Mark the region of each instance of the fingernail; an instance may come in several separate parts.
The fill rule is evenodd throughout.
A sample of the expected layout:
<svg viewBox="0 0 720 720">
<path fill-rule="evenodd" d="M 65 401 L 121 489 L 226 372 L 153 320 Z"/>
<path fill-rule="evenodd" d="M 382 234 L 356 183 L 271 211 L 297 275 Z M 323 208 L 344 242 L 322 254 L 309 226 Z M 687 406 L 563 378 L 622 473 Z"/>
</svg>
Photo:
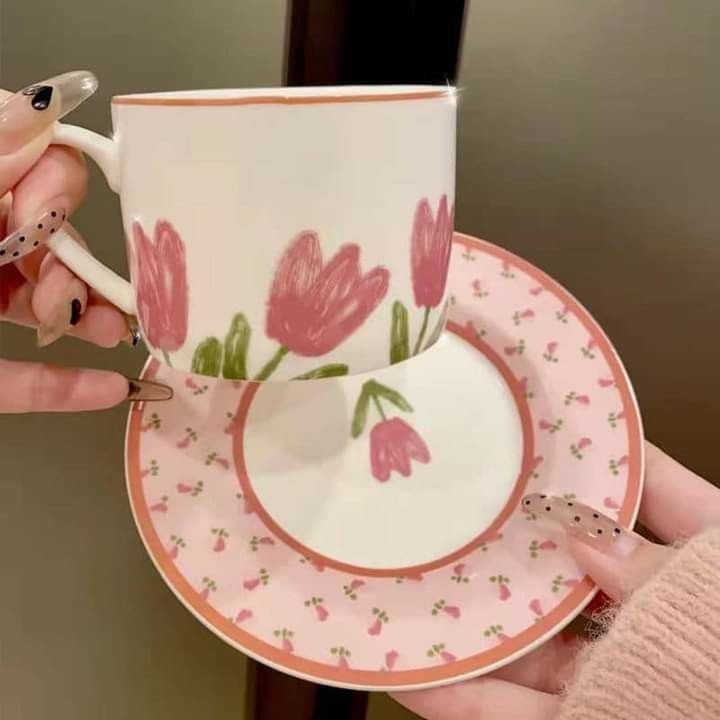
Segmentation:
<svg viewBox="0 0 720 720">
<path fill-rule="evenodd" d="M 637 535 L 624 529 L 611 518 L 591 507 L 573 500 L 542 494 L 531 494 L 524 497 L 521 503 L 522 510 L 527 513 L 533 513 L 541 519 L 546 519 L 558 524 L 571 536 L 607 554 L 625 556 L 633 552 L 642 541 Z"/>
<path fill-rule="evenodd" d="M 70 112 L 96 91 L 98 84 L 96 77 L 88 71 L 74 71 L 59 75 L 39 83 L 29 86 L 7 98 L 0 106 L 0 155 L 12 153 L 30 141 L 53 123 Z"/>
<path fill-rule="evenodd" d="M 80 299 L 74 298 L 71 302 L 71 306 L 70 325 L 75 327 L 79 322 L 81 317 L 82 309 L 82 305 Z"/>
<path fill-rule="evenodd" d="M 36 250 L 48 240 L 62 225 L 66 218 L 66 210 L 62 207 L 53 207 L 44 211 L 31 221 L 27 223 L 0 241 L 0 266 L 17 261 Z"/>
<path fill-rule="evenodd" d="M 129 386 L 128 400 L 132 402 L 153 401 L 166 401 L 172 399 L 173 395 L 173 391 L 171 387 L 163 384 L 139 379 L 127 378 Z"/>
<path fill-rule="evenodd" d="M 120 341 L 132 347 L 136 347 L 140 343 L 141 337 L 140 331 L 136 319 L 131 316 L 126 316 L 126 320 L 128 327 L 128 334 Z"/>
<path fill-rule="evenodd" d="M 61 299 L 57 304 L 46 320 L 39 325 L 37 329 L 37 345 L 41 348 L 46 347 L 55 342 L 69 331 L 70 328 L 78 323 L 83 313 L 83 309 L 81 301 L 77 298 L 70 297 Z"/>
</svg>

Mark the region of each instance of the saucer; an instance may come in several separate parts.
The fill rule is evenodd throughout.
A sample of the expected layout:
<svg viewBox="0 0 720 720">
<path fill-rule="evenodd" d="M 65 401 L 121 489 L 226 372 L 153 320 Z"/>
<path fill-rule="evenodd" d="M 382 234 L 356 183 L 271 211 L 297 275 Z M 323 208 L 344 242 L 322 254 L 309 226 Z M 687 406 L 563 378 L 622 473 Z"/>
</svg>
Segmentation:
<svg viewBox="0 0 720 720">
<path fill-rule="evenodd" d="M 449 329 L 434 347 L 411 360 L 368 374 L 308 382 L 254 384 L 183 375 L 150 360 L 143 375 L 174 386 L 173 401 L 131 409 L 126 433 L 126 473 L 132 510 L 143 542 L 163 578 L 192 614 L 227 642 L 261 662 L 310 681 L 352 688 L 376 690 L 429 687 L 480 675 L 517 659 L 562 629 L 588 604 L 596 589 L 580 573 L 558 539 L 533 516 L 519 512 L 519 500 L 525 492 L 550 491 L 600 507 L 628 527 L 634 523 L 640 497 L 643 463 L 642 429 L 635 398 L 622 365 L 603 332 L 577 301 L 541 271 L 506 251 L 466 235 L 456 234 L 451 262 Z"/>
</svg>

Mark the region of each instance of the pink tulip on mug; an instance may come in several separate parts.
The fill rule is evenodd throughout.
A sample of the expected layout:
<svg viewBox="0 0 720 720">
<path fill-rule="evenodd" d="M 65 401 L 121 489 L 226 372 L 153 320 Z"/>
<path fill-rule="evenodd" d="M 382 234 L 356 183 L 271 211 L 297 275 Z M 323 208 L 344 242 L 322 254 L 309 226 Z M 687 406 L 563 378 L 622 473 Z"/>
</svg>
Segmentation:
<svg viewBox="0 0 720 720">
<path fill-rule="evenodd" d="M 117 96 L 112 99 L 113 139 L 108 139 L 81 128 L 57 123 L 53 142 L 73 146 L 90 155 L 102 169 L 111 188 L 119 193 L 130 259 L 131 285 L 97 262 L 60 229 L 48 245 L 71 269 L 126 313 L 137 316 L 144 340 L 156 359 L 179 370 L 235 380 L 308 380 L 372 371 L 409 358 L 435 344 L 445 324 L 447 267 L 452 233 L 455 159 L 455 91 L 445 86 L 370 86 L 167 92 Z"/>
<path fill-rule="evenodd" d="M 133 226 L 134 249 L 137 283 L 136 305 L 139 318 L 149 343 L 161 351 L 167 364 L 172 365 L 169 353 L 179 350 L 186 341 L 188 320 L 188 295 L 185 247 L 178 234 L 169 222 L 156 223 L 153 241 L 148 236 L 137 221 Z"/>
</svg>

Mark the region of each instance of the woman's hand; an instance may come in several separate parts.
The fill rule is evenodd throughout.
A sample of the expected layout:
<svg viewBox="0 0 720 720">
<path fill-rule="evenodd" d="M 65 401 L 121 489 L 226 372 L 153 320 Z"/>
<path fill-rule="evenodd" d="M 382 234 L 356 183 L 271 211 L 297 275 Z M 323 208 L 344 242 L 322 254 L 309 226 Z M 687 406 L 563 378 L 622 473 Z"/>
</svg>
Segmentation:
<svg viewBox="0 0 720 720">
<path fill-rule="evenodd" d="M 396 700 L 427 720 L 551 720 L 558 715 L 562 687 L 573 675 L 578 651 L 583 643 L 566 633 L 557 636 L 520 660 L 487 676 L 445 688 L 393 694 Z M 533 495 L 525 498 L 526 507 L 548 517 L 564 528 L 569 537 L 569 547 L 580 567 L 593 578 L 607 596 L 620 601 L 645 583 L 677 552 L 669 547 L 652 543 L 634 533 L 618 528 L 614 521 L 595 510 L 575 503 L 571 508 L 562 498 Z M 647 448 L 647 469 L 639 522 L 663 541 L 670 542 L 690 537 L 720 523 L 720 491 L 648 443 Z"/>
<path fill-rule="evenodd" d="M 96 79 L 88 72 L 73 72 L 53 78 L 13 94 L 0 90 L 0 204 L 0 277 L 0 320 L 37 328 L 39 346 L 46 346 L 66 333 L 108 348 L 133 337 L 127 318 L 88 288 L 51 254 L 44 245 L 48 238 L 81 203 L 86 193 L 87 169 L 82 155 L 71 148 L 50 145 L 53 124 L 96 90 Z M 137 386 L 118 373 L 98 370 L 61 368 L 38 363 L 16 362 L 0 359 L 0 412 L 71 411 L 107 408 L 125 400 Z M 65 220 L 64 229 L 82 242 L 76 230 Z M 150 399 L 135 395 L 135 399 Z"/>
</svg>

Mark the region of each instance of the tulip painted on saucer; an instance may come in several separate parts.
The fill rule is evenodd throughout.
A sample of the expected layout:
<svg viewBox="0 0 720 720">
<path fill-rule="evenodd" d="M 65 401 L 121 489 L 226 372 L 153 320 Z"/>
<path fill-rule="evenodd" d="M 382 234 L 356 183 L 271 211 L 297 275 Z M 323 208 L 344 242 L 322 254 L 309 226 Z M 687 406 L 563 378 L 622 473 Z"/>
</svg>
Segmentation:
<svg viewBox="0 0 720 720">
<path fill-rule="evenodd" d="M 394 390 L 373 380 L 368 380 L 363 386 L 357 401 L 352 421 L 351 434 L 354 439 L 358 437 L 364 432 L 371 401 L 381 418 L 380 422 L 374 425 L 370 433 L 370 462 L 372 475 L 381 482 L 386 482 L 394 470 L 404 477 L 411 476 L 411 459 L 426 465 L 431 461 L 431 455 L 426 443 L 415 429 L 404 420 L 398 417 L 387 418 L 382 402 L 387 401 L 403 412 L 413 412 L 413 408 L 401 394 Z"/>
</svg>

